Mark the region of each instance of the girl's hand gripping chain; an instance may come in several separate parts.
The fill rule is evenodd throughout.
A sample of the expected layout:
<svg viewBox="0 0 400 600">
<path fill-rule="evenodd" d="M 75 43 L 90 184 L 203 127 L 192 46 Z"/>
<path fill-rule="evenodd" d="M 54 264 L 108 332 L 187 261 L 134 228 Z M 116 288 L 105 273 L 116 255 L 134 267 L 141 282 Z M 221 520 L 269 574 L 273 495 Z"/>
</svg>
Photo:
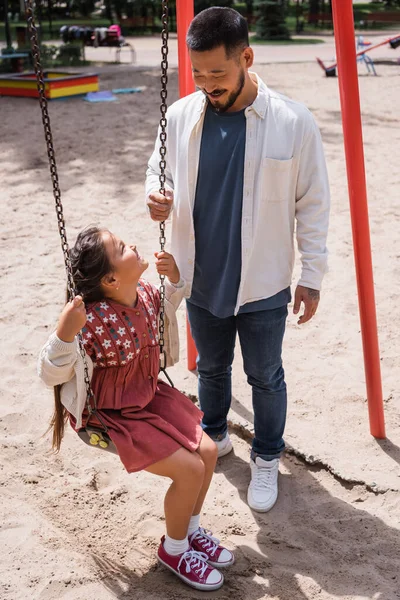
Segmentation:
<svg viewBox="0 0 400 600">
<path fill-rule="evenodd" d="M 87 318 L 85 307 L 82 296 L 77 295 L 74 299 L 66 304 L 60 316 L 57 331 L 58 338 L 65 342 L 73 342 L 75 337 L 84 326 L 86 324 Z"/>
<path fill-rule="evenodd" d="M 158 274 L 168 277 L 171 283 L 176 284 L 180 281 L 180 272 L 177 266 L 173 255 L 167 252 L 163 251 L 164 252 L 155 252 L 154 254 L 156 258 L 156 267 Z"/>
</svg>

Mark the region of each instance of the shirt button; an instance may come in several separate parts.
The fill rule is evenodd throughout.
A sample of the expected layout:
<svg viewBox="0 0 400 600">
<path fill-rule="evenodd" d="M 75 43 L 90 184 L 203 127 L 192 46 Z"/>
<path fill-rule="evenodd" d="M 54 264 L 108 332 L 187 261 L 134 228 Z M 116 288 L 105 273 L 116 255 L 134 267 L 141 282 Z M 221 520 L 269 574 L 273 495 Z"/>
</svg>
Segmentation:
<svg viewBox="0 0 400 600">
<path fill-rule="evenodd" d="M 191 259 L 189 259 L 188 262 L 188 264 L 192 265 L 193 264 L 193 260 Z"/>
<path fill-rule="evenodd" d="M 146 333 L 143 333 L 143 337 L 146 337 Z"/>
<path fill-rule="evenodd" d="M 135 314 L 137 315 L 135 316 L 139 316 L 140 314 L 140 313 L 138 310 Z"/>
<path fill-rule="evenodd" d="M 153 378 L 152 377 L 151 375 L 148 375 L 148 378 L 149 380 Z"/>
<path fill-rule="evenodd" d="M 146 360 L 149 356 L 147 353 L 145 356 Z"/>
</svg>

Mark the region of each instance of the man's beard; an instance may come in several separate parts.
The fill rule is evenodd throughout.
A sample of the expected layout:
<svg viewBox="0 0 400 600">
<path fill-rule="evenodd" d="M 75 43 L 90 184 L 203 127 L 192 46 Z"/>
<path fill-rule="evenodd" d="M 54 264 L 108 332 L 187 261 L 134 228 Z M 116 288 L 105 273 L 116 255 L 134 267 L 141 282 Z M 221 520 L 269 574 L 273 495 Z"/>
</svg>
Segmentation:
<svg viewBox="0 0 400 600">
<path fill-rule="evenodd" d="M 207 96 L 207 100 L 212 107 L 215 112 L 225 112 L 231 108 L 235 103 L 237 99 L 241 93 L 244 87 L 245 83 L 245 76 L 243 68 L 239 76 L 238 87 L 232 92 L 230 94 L 227 100 L 224 105 L 213 104 Z"/>
</svg>

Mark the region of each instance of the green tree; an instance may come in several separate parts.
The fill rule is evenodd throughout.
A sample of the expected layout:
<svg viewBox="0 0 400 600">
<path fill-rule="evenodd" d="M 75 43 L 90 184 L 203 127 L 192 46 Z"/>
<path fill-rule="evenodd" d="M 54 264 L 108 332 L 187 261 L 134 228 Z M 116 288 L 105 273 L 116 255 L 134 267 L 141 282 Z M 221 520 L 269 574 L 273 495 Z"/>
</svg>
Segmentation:
<svg viewBox="0 0 400 600">
<path fill-rule="evenodd" d="M 248 15 L 252 15 L 253 13 L 253 8 L 254 0 L 247 0 L 245 1 L 247 13 Z"/>
<path fill-rule="evenodd" d="M 94 0 L 71 0 L 69 3 L 69 9 L 71 13 L 76 13 L 84 17 L 90 17 L 91 13 L 95 10 L 95 4 Z M 44 6 L 44 2 L 38 4 L 39 7 L 42 3 Z"/>
<path fill-rule="evenodd" d="M 286 8 L 284 0 L 255 0 L 254 4 L 258 18 L 256 24 L 256 33 L 259 38 L 267 40 L 286 40 L 290 39 L 290 34 L 285 21 L 285 16 Z"/>
</svg>

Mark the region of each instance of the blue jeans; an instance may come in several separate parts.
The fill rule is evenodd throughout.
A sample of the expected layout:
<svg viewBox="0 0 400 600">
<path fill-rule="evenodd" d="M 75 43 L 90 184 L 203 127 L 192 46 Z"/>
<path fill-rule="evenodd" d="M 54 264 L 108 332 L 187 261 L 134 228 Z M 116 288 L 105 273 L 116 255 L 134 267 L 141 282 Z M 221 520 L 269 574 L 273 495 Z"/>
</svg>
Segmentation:
<svg viewBox="0 0 400 600">
<path fill-rule="evenodd" d="M 242 353 L 244 370 L 252 390 L 255 434 L 252 447 L 252 456 L 257 455 L 266 460 L 278 458 L 284 449 L 283 434 L 286 420 L 287 402 L 287 395 L 282 364 L 282 344 L 288 311 L 287 305 L 274 309 L 240 314 L 225 318 L 216 317 L 206 310 L 187 302 L 188 315 L 192 334 L 198 351 L 198 390 L 201 409 L 204 413 L 203 428 L 214 440 L 222 439 L 227 431 L 227 417 L 231 403 L 231 375 L 236 335 L 238 332 Z"/>
</svg>

